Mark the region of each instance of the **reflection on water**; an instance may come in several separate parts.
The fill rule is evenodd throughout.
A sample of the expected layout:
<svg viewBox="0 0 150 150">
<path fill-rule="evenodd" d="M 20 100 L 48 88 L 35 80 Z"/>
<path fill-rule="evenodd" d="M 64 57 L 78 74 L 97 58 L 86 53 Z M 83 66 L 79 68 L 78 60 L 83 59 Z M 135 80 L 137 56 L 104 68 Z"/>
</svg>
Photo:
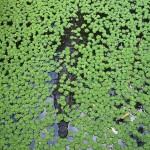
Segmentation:
<svg viewBox="0 0 150 150">
<path fill-rule="evenodd" d="M 84 112 L 82 112 L 79 117 L 80 118 L 84 117 L 85 113 L 84 115 Z"/>
<path fill-rule="evenodd" d="M 42 130 L 41 129 L 39 135 L 43 138 L 47 137 L 46 136 L 46 134 L 42 132 L 44 131 Z"/>
<path fill-rule="evenodd" d="M 125 147 L 127 145 L 120 139 L 118 139 L 118 143 L 121 147 Z"/>
<path fill-rule="evenodd" d="M 54 103 L 54 98 L 52 97 L 48 97 L 44 102 L 44 103 L 49 102 Z"/>
<path fill-rule="evenodd" d="M 68 126 L 68 131 L 71 132 L 77 133 L 79 131 L 78 128 L 75 127 L 70 125 L 69 123 Z"/>
<path fill-rule="evenodd" d="M 92 139 L 93 139 L 94 142 L 98 142 L 97 141 L 98 136 L 93 135 Z"/>
<path fill-rule="evenodd" d="M 88 144 L 88 140 L 84 140 L 83 142 L 84 144 Z"/>
<path fill-rule="evenodd" d="M 67 138 L 69 142 L 73 142 L 74 138 L 73 137 L 69 137 L 69 135 Z"/>
<path fill-rule="evenodd" d="M 133 122 L 136 118 L 136 116 L 130 113 L 130 120 Z"/>
<path fill-rule="evenodd" d="M 55 123 L 51 126 L 44 127 L 46 128 L 42 130 L 40 130 L 39 135 L 40 136 L 43 138 L 46 138 L 46 132 L 50 132 L 53 128 L 54 132 L 54 138 L 53 136 L 54 141 L 52 141 L 48 140 L 48 145 L 50 146 L 51 145 L 55 145 L 57 143 L 58 131 L 58 126 L 56 122 L 53 122 Z M 44 106 L 44 111 L 38 115 L 38 120 L 42 120 L 41 119 L 46 117 L 47 111 L 46 113 L 46 109 Z M 53 103 L 54 105 L 54 98 L 53 97 L 49 97 L 43 102 L 45 103 L 50 102 L 48 103 Z M 33 150 L 35 148 L 36 140 L 37 139 L 33 139 L 33 140 L 30 144 L 30 148 Z M 14 119 L 14 116 L 12 116 L 12 119 Z M 35 109 L 38 110 L 38 108 Z M 55 115 L 57 114 L 52 114 Z M 54 110 L 54 107 L 53 108 Z"/>
<path fill-rule="evenodd" d="M 13 114 L 9 117 L 12 119 L 14 123 L 18 122 L 16 118 L 15 119 L 15 114 Z"/>
<path fill-rule="evenodd" d="M 54 72 L 51 72 L 47 74 L 53 79 L 49 82 L 49 83 L 53 85 L 54 83 L 55 85 L 55 81 L 58 77 L 58 74 Z"/>
<path fill-rule="evenodd" d="M 54 141 L 50 141 L 48 145 L 55 145 L 57 143 L 58 131 L 58 124 L 56 123 L 53 124 L 54 132 Z"/>
<path fill-rule="evenodd" d="M 70 147 L 68 146 L 66 146 L 66 150 L 70 150 Z"/>
<path fill-rule="evenodd" d="M 35 140 L 34 138 L 30 145 L 30 149 L 34 149 L 35 145 Z"/>
<path fill-rule="evenodd" d="M 46 108 L 44 106 L 44 111 L 40 114 L 38 115 L 38 119 L 41 120 L 41 119 L 46 117 Z"/>
<path fill-rule="evenodd" d="M 109 145 L 106 144 L 102 144 L 103 147 L 108 147 L 109 150 L 113 150 L 113 144 Z"/>
<path fill-rule="evenodd" d="M 48 140 L 48 144 L 49 146 L 54 145 L 57 143 L 58 131 L 58 127 L 57 123 L 55 123 L 51 126 L 49 126 L 45 128 L 46 133 L 47 132 L 51 132 L 50 131 L 53 127 L 54 131 L 54 138 L 53 136 L 54 141 L 52 141 Z M 36 139 L 32 139 L 34 140 L 30 143 L 30 148 L 33 150 L 35 147 Z M 43 130 L 40 130 L 39 136 L 43 137 L 41 138 L 46 138 L 46 135 Z"/>
</svg>

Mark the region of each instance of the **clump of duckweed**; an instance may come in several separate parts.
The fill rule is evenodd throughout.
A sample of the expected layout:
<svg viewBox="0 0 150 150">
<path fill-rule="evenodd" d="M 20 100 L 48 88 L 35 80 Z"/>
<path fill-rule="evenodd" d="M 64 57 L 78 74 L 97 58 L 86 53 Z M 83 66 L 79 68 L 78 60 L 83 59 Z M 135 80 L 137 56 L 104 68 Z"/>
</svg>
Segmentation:
<svg viewBox="0 0 150 150">
<path fill-rule="evenodd" d="M 88 0 L 27 0 L 22 1 L 18 0 L 0 1 L 0 68 L 1 73 L 0 84 L 0 110 L 1 114 L 0 119 L 0 149 L 4 150 L 11 149 L 45 149 L 66 150 L 91 149 L 95 150 L 104 149 L 142 149 L 149 150 L 149 94 L 150 88 L 149 84 L 150 72 L 149 66 L 150 62 L 149 55 L 149 0 L 142 1 L 128 0 L 123 1 L 113 0 L 104 1 Z"/>
</svg>

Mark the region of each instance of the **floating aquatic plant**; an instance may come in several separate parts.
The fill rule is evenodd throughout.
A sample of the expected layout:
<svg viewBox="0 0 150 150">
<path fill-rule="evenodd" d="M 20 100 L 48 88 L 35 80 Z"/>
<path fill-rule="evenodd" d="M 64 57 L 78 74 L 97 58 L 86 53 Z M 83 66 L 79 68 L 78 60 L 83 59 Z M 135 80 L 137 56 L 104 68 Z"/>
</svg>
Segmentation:
<svg viewBox="0 0 150 150">
<path fill-rule="evenodd" d="M 0 141 L 0 149 L 60 149 L 62 150 L 70 147 L 70 149 L 106 149 L 110 148 L 117 149 L 149 149 L 149 88 L 150 81 L 149 56 L 149 0 L 142 1 L 128 0 L 123 1 L 111 0 L 106 1 L 86 0 L 69 0 L 65 1 L 59 0 L 53 0 L 49 1 L 41 0 L 35 1 L 31 0 L 19 1 L 14 1 L 0 1 L 0 25 L 1 29 L 0 42 L 0 69 L 1 73 L 0 84 L 0 110 L 1 114 L 0 121 L 0 130 L 1 134 Z M 131 115 L 137 116 L 132 122 L 130 119 Z M 52 97 L 53 100 L 44 102 L 48 97 Z M 45 135 L 44 138 L 39 135 L 40 130 Z M 69 125 L 73 126 L 73 132 L 69 130 Z M 96 135 L 96 141 L 93 140 L 93 135 Z M 71 142 L 66 138 L 73 137 Z"/>
</svg>

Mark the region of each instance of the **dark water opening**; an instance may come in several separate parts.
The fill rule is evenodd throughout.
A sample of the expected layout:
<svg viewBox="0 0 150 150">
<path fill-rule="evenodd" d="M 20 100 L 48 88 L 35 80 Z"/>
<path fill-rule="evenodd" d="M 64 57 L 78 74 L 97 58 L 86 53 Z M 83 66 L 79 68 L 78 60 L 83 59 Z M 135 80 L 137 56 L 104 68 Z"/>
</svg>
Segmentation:
<svg viewBox="0 0 150 150">
<path fill-rule="evenodd" d="M 108 17 L 108 14 L 107 14 L 103 12 L 100 12 L 95 14 L 100 16 L 100 18 Z"/>
<path fill-rule="evenodd" d="M 130 132 L 129 135 L 129 136 L 135 140 L 136 140 L 136 142 L 138 146 L 139 147 L 143 146 L 145 143 L 146 142 L 142 142 L 137 136 L 133 135 L 134 134 Z"/>
<path fill-rule="evenodd" d="M 9 117 L 14 121 L 12 122 L 17 123 L 19 121 L 15 118 L 15 114 L 13 114 Z"/>
<path fill-rule="evenodd" d="M 137 129 L 138 131 L 138 132 L 142 134 L 144 132 L 144 128 L 141 126 Z"/>
<path fill-rule="evenodd" d="M 21 47 L 19 47 L 21 44 L 23 40 L 22 39 L 16 42 L 16 48 L 19 49 Z"/>
<path fill-rule="evenodd" d="M 118 104 L 120 105 L 115 104 L 114 106 L 119 109 L 124 105 L 122 104 Z"/>
<path fill-rule="evenodd" d="M 26 2 L 27 5 L 31 5 L 33 3 L 31 2 Z"/>
<path fill-rule="evenodd" d="M 25 25 L 28 27 L 30 27 L 32 23 L 30 22 L 29 22 Z"/>
<path fill-rule="evenodd" d="M 77 18 L 72 18 L 70 19 L 70 23 L 72 23 L 72 25 L 71 27 L 64 30 L 64 34 L 61 38 L 61 45 L 57 48 L 56 52 L 59 54 L 56 59 L 56 60 L 60 60 L 59 56 L 66 47 L 69 47 L 70 49 L 70 54 L 72 54 L 76 51 L 75 46 L 74 48 L 73 42 L 77 43 L 78 45 L 82 44 L 86 44 L 88 36 L 88 34 L 84 32 L 85 31 L 81 29 L 81 27 L 83 23 L 86 23 L 83 17 L 83 16 L 80 11 L 77 12 L 78 20 L 75 19 Z M 58 77 L 55 83 L 56 83 L 57 87 L 53 93 L 54 97 L 54 103 L 55 109 L 58 109 L 58 114 L 62 113 L 66 114 L 62 109 L 60 104 L 57 103 L 57 101 L 62 94 L 59 92 L 58 91 L 58 90 L 60 86 L 59 80 L 62 75 L 65 74 L 67 75 L 67 79 L 70 79 L 70 81 L 75 81 L 76 79 L 76 77 L 68 71 L 63 61 L 65 59 L 65 55 L 64 58 L 62 60 L 62 65 L 63 69 L 58 73 Z M 58 135 L 62 138 L 63 138 L 67 137 L 68 133 L 68 126 L 69 122 L 65 122 L 63 119 L 59 124 L 58 122 Z M 72 105 L 76 103 L 73 97 L 74 93 L 73 92 L 69 92 L 69 93 L 66 97 L 66 101 L 70 108 L 72 107 Z M 80 33 L 82 37 L 82 40 L 78 38 L 76 34 L 71 31 L 78 29 L 76 28 L 80 28 L 81 30 Z M 77 64 L 77 61 L 79 56 L 82 56 L 82 53 L 81 55 L 79 51 L 78 54 L 79 55 L 73 56 L 71 55 L 70 58 L 75 60 L 74 66 L 78 65 Z M 44 33 L 47 34 L 52 34 L 50 33 Z M 74 37 L 73 39 L 70 37 Z"/>
<path fill-rule="evenodd" d="M 58 129 L 59 127 L 58 131 L 58 135 L 62 138 L 66 138 L 68 134 L 68 122 L 62 121 L 59 123 L 58 124 Z"/>
<path fill-rule="evenodd" d="M 11 21 L 9 21 L 8 20 L 7 25 L 12 26 L 13 24 L 13 22 Z"/>
<path fill-rule="evenodd" d="M 143 109 L 143 105 L 139 102 L 136 102 L 135 109 L 140 110 L 138 109 Z"/>
<path fill-rule="evenodd" d="M 115 118 L 115 122 L 118 124 L 120 124 L 125 123 L 123 119 L 118 119 L 116 120 Z"/>
<path fill-rule="evenodd" d="M 0 58 L 0 62 L 4 62 L 5 59 L 4 58 Z"/>
</svg>

